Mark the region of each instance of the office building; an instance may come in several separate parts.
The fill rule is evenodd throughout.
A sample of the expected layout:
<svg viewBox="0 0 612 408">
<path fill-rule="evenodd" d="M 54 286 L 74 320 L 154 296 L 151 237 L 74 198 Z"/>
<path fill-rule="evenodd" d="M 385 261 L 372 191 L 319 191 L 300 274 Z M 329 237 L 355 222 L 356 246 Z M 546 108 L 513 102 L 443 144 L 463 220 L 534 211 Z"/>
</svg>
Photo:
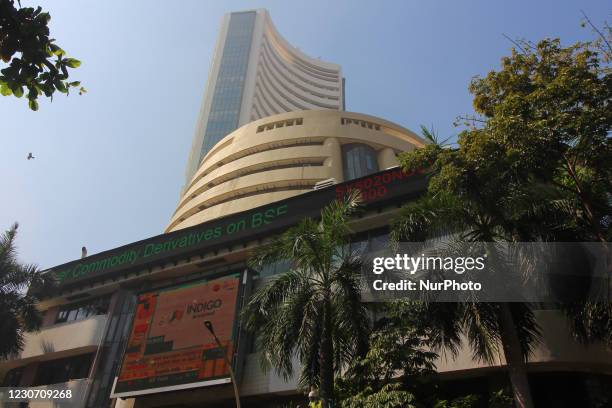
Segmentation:
<svg viewBox="0 0 612 408">
<path fill-rule="evenodd" d="M 257 10 L 229 13 L 223 17 L 210 68 L 204 96 L 200 110 L 186 169 L 186 184 L 191 180 L 201 160 L 217 142 L 236 129 L 255 120 L 279 113 L 312 109 L 323 109 L 342 110 L 344 106 L 344 86 L 341 67 L 307 55 L 288 43 L 276 30 L 267 11 Z"/>
<path fill-rule="evenodd" d="M 4 385 L 49 390 L 70 389 L 75 397 L 69 401 L 30 401 L 30 407 L 120 408 L 231 407 L 235 403 L 224 355 L 236 369 L 242 404 L 246 407 L 274 407 L 286 402 L 305 400 L 297 385 L 297 375 L 287 380 L 261 369 L 253 339 L 243 329 L 238 314 L 251 294 L 272 277 L 287 270 L 288 264 L 277 263 L 256 271 L 248 266 L 248 259 L 263 241 L 308 217 L 317 217 L 321 209 L 349 189 L 358 188 L 365 199 L 363 211 L 350 224 L 355 244 L 364 247 L 386 242 L 390 224 L 400 205 L 423 194 L 427 186 L 426 174 L 406 174 L 395 166 L 395 151 L 416 148 L 423 144 L 413 133 L 388 121 L 361 114 L 321 110 L 281 114 L 243 126 L 220 141 L 199 168 L 166 233 L 50 268 L 60 281 L 60 290 L 40 303 L 45 318 L 40 332 L 26 333 L 25 346 L 20 355 L 0 363 L 0 374 Z M 534 398 L 541 403 L 555 398 L 568 401 L 593 399 L 604 395 L 612 372 L 612 353 L 603 344 L 583 346 L 568 334 L 567 321 L 558 310 L 536 310 L 544 341 L 536 347 L 527 367 L 535 387 Z M 503 386 L 508 376 L 504 359 L 501 355 L 492 363 L 474 361 L 467 345 L 454 357 L 441 355 L 436 364 L 444 388 L 450 392 L 486 392 Z M 202 325 L 204 319 L 212 321 L 223 347 L 219 348 Z M 252 134 L 261 136 L 261 145 L 252 143 Z M 199 190 L 211 182 L 216 185 Z"/>
<path fill-rule="evenodd" d="M 399 152 L 412 150 L 424 145 L 423 140 L 411 131 L 391 122 L 367 115 L 335 110 L 309 110 L 279 114 L 254 121 L 239 128 L 222 139 L 208 152 L 185 189 L 166 231 L 172 231 L 311 191 L 316 187 L 326 183 L 333 184 L 363 176 L 398 165 L 396 156 Z"/>
<path fill-rule="evenodd" d="M 407 128 L 377 117 L 345 111 L 341 67 L 308 57 L 285 42 L 272 25 L 265 10 L 231 13 L 224 18 L 198 123 L 182 197 L 163 234 L 49 268 L 59 281 L 58 293 L 49 294 L 39 305 L 44 316 L 41 331 L 26 333 L 22 353 L 0 363 L 1 385 L 44 390 L 71 390 L 73 399 L 29 402 L 31 408 L 147 408 L 234 407 L 233 392 L 226 357 L 236 372 L 243 407 L 260 408 L 279 407 L 288 402 L 305 402 L 295 376 L 288 379 L 261 370 L 257 348 L 238 317 L 250 295 L 269 279 L 288 270 L 288 263 L 278 263 L 255 270 L 247 263 L 262 242 L 309 217 L 319 217 L 321 209 L 353 188 L 361 191 L 364 210 L 350 221 L 353 244 L 365 248 L 388 243 L 389 226 L 403 204 L 425 193 L 428 181 L 427 174 L 402 172 L 398 166 L 398 153 L 423 147 L 425 142 Z M 527 366 L 538 406 L 562 406 L 558 402 L 594 400 L 605 393 L 612 374 L 612 352 L 602 344 L 584 346 L 570 337 L 566 320 L 559 310 L 536 310 L 544 341 L 536 346 Z M 507 367 L 502 354 L 491 364 L 473 360 L 471 350 L 465 344 L 454 358 L 443 354 L 435 363 L 448 395 L 495 391 L 507 383 Z M 202 324 L 211 320 L 221 343 L 220 348 Z"/>
</svg>

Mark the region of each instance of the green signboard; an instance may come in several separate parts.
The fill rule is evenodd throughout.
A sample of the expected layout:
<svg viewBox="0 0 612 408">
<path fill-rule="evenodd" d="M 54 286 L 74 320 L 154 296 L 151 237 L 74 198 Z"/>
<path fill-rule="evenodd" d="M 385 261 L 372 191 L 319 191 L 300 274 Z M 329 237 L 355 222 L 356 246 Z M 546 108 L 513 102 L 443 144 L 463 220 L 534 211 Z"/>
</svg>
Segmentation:
<svg viewBox="0 0 612 408">
<path fill-rule="evenodd" d="M 112 275 L 138 269 L 177 258 L 190 256 L 213 250 L 228 244 L 250 240 L 281 230 L 297 223 L 305 217 L 317 217 L 324 206 L 333 200 L 341 197 L 352 189 L 360 189 L 366 206 L 384 202 L 397 197 L 420 193 L 426 188 L 427 176 L 422 174 L 407 174 L 398 169 L 392 169 L 365 177 L 314 191 L 250 210 L 221 218 L 191 227 L 143 240 L 61 265 L 50 269 L 55 275 L 62 286 L 70 285 L 112 276 Z"/>
</svg>

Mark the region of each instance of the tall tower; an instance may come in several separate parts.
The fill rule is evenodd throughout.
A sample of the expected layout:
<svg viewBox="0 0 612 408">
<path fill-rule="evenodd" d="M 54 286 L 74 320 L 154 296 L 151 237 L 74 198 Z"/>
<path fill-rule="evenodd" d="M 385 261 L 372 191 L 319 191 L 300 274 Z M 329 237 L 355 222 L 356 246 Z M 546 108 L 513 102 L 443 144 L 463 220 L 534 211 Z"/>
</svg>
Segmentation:
<svg viewBox="0 0 612 408">
<path fill-rule="evenodd" d="M 215 144 L 232 131 L 254 120 L 280 113 L 310 109 L 323 109 L 344 110 L 344 90 L 342 73 L 339 65 L 322 61 L 308 56 L 284 40 L 274 27 L 267 10 L 262 9 L 225 14 L 223 18 L 208 77 L 204 98 L 201 106 L 186 170 L 186 184 L 190 181 L 201 161 Z"/>
</svg>

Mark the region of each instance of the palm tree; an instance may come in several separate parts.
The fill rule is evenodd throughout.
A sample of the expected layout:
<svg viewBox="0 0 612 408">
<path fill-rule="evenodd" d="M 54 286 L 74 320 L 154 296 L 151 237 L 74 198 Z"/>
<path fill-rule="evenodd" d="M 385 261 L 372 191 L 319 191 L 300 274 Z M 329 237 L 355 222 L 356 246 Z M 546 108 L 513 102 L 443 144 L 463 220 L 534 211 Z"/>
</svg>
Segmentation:
<svg viewBox="0 0 612 408">
<path fill-rule="evenodd" d="M 480 178 L 465 164 L 461 149 L 445 149 L 435 133 L 422 127 L 423 135 L 430 143 L 421 149 L 407 153 L 401 158 L 405 169 L 410 170 L 429 166 L 434 174 L 427 194 L 417 200 L 403 205 L 392 227 L 391 238 L 393 242 L 406 241 L 419 242 L 447 237 L 456 242 L 521 242 L 542 238 L 543 214 L 550 219 L 555 217 L 555 208 L 543 205 L 534 210 L 532 203 L 523 191 L 509 191 L 503 183 L 487 182 L 487 177 Z M 449 350 L 453 355 L 458 351 L 462 333 L 466 337 L 472 350 L 474 359 L 492 363 L 500 350 L 505 358 L 516 405 L 521 408 L 533 408 L 525 363 L 540 337 L 540 331 L 530 305 L 523 303 L 499 303 L 465 302 L 461 303 L 425 303 L 421 309 L 423 325 L 428 326 L 430 339 L 435 350 Z M 489 255 L 501 259 L 502 255 L 492 246 L 486 246 Z M 472 139 L 471 143 L 478 143 L 479 139 Z"/>
<path fill-rule="evenodd" d="M 21 264 L 18 260 L 15 245 L 15 239 L 18 227 L 16 222 L 10 229 L 0 236 L 0 358 L 5 359 L 12 355 L 21 351 L 24 345 L 24 332 L 39 329 L 41 322 L 41 315 L 35 306 L 40 297 L 36 294 L 44 292 L 52 287 L 53 283 L 52 278 L 41 275 L 35 265 L 27 264 Z"/>
<path fill-rule="evenodd" d="M 361 261 L 358 255 L 350 246 L 350 233 L 347 223 L 351 215 L 355 213 L 359 203 L 359 194 L 353 191 L 342 201 L 335 201 L 323 209 L 319 220 L 308 218 L 258 249 L 252 263 L 257 266 L 288 259 L 293 266 L 291 270 L 273 277 L 253 295 L 243 313 L 247 328 L 256 334 L 262 350 L 262 367 L 267 370 L 272 365 L 277 373 L 287 379 L 293 374 L 293 357 L 297 355 L 301 365 L 300 385 L 304 388 L 318 388 L 325 407 L 332 401 L 335 375 L 356 355 L 363 355 L 367 347 L 368 321 L 366 310 L 360 296 L 360 281 Z"/>
<path fill-rule="evenodd" d="M 425 303 L 421 311 L 421 323 L 428 327 L 429 337 L 435 350 L 445 349 L 456 355 L 461 341 L 461 334 L 465 335 L 472 350 L 474 359 L 492 363 L 499 351 L 497 346 L 501 344 L 513 388 L 515 400 L 518 407 L 533 407 L 530 393 L 525 362 L 539 338 L 539 329 L 532 311 L 528 304 L 520 303 L 499 303 L 466 302 L 462 303 Z M 418 241 L 437 239 L 442 235 L 455 234 L 459 242 L 489 242 L 502 241 L 506 236 L 502 228 L 494 223 L 494 218 L 483 212 L 481 208 L 463 200 L 457 200 L 456 197 L 426 196 L 403 207 L 393 227 L 392 236 L 395 241 L 400 239 Z"/>
</svg>

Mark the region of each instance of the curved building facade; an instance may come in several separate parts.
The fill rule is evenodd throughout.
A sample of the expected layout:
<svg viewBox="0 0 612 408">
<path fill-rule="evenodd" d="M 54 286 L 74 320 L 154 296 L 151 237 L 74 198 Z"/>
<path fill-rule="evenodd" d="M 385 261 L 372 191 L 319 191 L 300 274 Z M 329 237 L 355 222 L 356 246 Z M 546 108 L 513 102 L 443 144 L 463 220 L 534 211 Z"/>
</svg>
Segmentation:
<svg viewBox="0 0 612 408">
<path fill-rule="evenodd" d="M 227 14 L 223 18 L 197 123 L 186 171 L 186 184 L 190 181 L 204 156 L 217 142 L 237 128 L 254 120 L 281 113 L 299 110 L 316 109 L 344 110 L 344 93 L 341 67 L 309 56 L 289 44 L 276 30 L 267 11 L 262 9 Z"/>
<path fill-rule="evenodd" d="M 186 187 L 168 227 L 167 231 L 176 230 L 280 200 L 313 190 L 318 183 L 336 183 L 367 175 L 397 165 L 396 153 L 424 146 L 424 141 L 408 129 L 376 117 L 361 114 L 329 110 L 307 110 L 280 114 L 253 121 L 229 134 L 215 145 L 204 158 Z"/>
</svg>

